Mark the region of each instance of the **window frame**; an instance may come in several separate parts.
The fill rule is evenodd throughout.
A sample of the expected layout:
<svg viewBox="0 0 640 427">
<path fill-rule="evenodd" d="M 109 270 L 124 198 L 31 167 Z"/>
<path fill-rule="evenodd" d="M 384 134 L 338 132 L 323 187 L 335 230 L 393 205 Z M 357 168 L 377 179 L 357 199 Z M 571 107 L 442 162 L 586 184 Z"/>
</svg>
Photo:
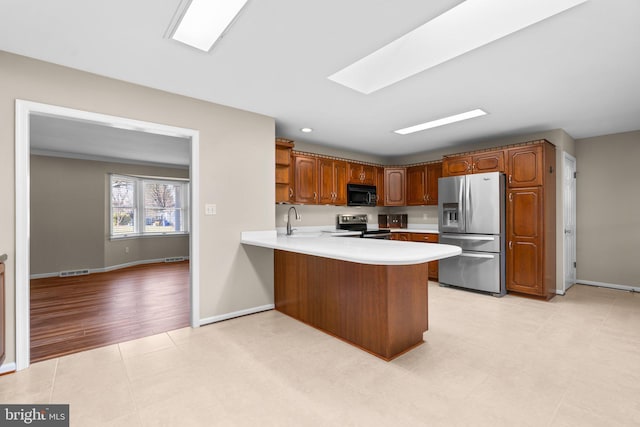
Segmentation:
<svg viewBox="0 0 640 427">
<path fill-rule="evenodd" d="M 182 178 L 147 176 L 131 175 L 116 173 L 108 173 L 109 196 L 108 200 L 109 208 L 109 236 L 111 240 L 146 237 L 173 236 L 180 236 L 189 235 L 190 231 L 190 179 Z M 171 209 L 181 211 L 181 230 L 175 231 L 145 231 L 146 212 L 147 208 L 145 204 L 145 185 L 150 183 L 165 184 L 177 186 L 181 187 L 179 203 L 177 200 L 176 205 L 182 206 Z M 114 224 L 113 185 L 114 179 L 121 179 L 133 182 L 133 190 L 134 194 L 132 198 L 133 203 L 134 231 L 127 233 L 114 233 Z"/>
</svg>

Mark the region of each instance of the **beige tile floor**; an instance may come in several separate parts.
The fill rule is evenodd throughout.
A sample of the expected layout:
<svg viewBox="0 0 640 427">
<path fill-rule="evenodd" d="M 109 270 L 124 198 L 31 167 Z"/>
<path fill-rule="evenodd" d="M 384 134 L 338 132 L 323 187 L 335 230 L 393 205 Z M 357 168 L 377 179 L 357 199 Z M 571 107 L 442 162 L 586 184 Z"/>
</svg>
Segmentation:
<svg viewBox="0 0 640 427">
<path fill-rule="evenodd" d="M 187 328 L 34 364 L 29 369 L 0 378 L 0 403 L 70 403 L 72 426 L 494 426 L 640 426 L 640 294 L 578 285 L 548 303 L 508 295 L 500 299 L 430 284 L 430 290 L 430 329 L 425 335 L 425 344 L 389 363 L 383 361 L 273 310 L 195 329 Z"/>
</svg>

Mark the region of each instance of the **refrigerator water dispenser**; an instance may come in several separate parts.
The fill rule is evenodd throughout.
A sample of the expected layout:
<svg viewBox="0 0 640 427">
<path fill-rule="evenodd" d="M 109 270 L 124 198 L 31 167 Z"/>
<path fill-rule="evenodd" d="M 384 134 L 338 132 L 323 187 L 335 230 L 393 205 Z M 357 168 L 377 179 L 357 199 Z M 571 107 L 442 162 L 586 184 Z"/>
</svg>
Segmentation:
<svg viewBox="0 0 640 427">
<path fill-rule="evenodd" d="M 451 227 L 458 228 L 459 222 L 459 210 L 458 203 L 443 203 L 442 208 L 442 225 L 446 227 Z"/>
</svg>

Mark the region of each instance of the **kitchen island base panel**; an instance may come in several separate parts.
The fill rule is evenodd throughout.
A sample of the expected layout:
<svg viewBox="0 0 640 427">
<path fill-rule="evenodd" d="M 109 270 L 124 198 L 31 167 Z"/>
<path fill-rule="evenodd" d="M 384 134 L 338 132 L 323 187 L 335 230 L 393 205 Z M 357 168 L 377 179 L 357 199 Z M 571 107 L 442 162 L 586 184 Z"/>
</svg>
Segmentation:
<svg viewBox="0 0 640 427">
<path fill-rule="evenodd" d="M 356 263 L 279 250 L 274 250 L 275 287 L 275 306 L 277 310 L 294 318 L 357 346 L 385 360 L 390 360 L 423 343 L 423 334 L 428 328 L 428 287 L 427 282 L 428 268 L 427 263 L 408 265 L 377 265 Z"/>
</svg>

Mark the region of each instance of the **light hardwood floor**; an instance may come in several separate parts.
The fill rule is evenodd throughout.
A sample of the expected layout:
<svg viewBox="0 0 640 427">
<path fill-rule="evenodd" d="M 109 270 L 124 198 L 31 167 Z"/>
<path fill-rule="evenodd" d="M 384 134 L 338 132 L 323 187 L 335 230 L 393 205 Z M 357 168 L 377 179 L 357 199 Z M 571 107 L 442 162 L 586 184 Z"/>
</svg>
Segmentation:
<svg viewBox="0 0 640 427">
<path fill-rule="evenodd" d="M 169 331 L 189 325 L 189 262 L 147 264 L 103 273 L 63 278 L 56 277 L 31 280 L 31 362 L 38 361 Z"/>
</svg>

